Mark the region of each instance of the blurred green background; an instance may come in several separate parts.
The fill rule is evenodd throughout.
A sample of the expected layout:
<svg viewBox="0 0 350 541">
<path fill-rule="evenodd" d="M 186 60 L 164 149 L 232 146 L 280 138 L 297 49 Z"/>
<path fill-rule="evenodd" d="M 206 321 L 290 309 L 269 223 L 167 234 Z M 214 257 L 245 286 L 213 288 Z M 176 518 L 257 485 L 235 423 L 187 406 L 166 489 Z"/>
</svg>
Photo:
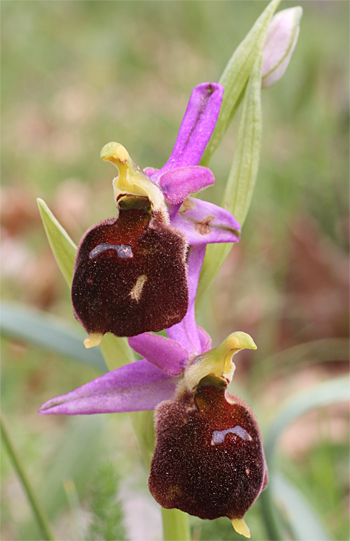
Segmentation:
<svg viewBox="0 0 350 541">
<path fill-rule="evenodd" d="M 44 199 L 76 243 L 90 225 L 115 214 L 111 182 L 115 171 L 98 157 L 103 144 L 113 140 L 122 143 L 140 166 L 161 167 L 169 157 L 192 88 L 202 81 L 218 81 L 227 60 L 268 3 L 257 1 L 11 1 L 2 1 L 2 151 L 1 223 L 2 227 L 2 298 L 61 316 L 77 330 L 70 304 L 69 292 L 53 260 L 36 207 L 36 196 Z M 237 358 L 236 389 L 256 410 L 263 429 L 286 397 L 347 371 L 349 210 L 348 205 L 349 158 L 349 2 L 316 1 L 282 3 L 279 9 L 301 4 L 304 10 L 299 41 L 286 74 L 280 82 L 262 92 L 264 124 L 261 163 L 255 195 L 239 244 L 232 250 L 198 319 L 211 334 L 214 346 L 236 329 L 252 334 L 259 350 Z M 119 471 L 121 489 L 133 540 L 139 534 L 132 517 L 137 515 L 143 541 L 161 538 L 160 514 L 147 491 L 146 478 L 127 414 L 72 419 L 38 416 L 36 411 L 46 399 L 67 392 L 99 375 L 96 370 L 5 335 L 2 339 L 2 406 L 14 441 L 21 452 L 28 473 L 49 511 L 58 540 L 84 539 L 93 510 L 92 495 L 99 476 L 108 474 L 108 464 Z M 280 445 L 280 460 L 283 470 L 312 503 L 332 539 L 347 540 L 349 515 L 348 446 L 348 409 L 342 404 L 309 413 L 286 431 Z M 39 539 L 31 520 L 31 512 L 5 451 L 2 455 L 2 540 Z M 210 164 L 217 181 L 201 197 L 219 204 L 233 155 L 237 125 L 236 119 Z M 194 523 L 194 539 L 235 539 L 226 521 Z M 255 504 L 248 519 L 254 539 L 267 539 Z M 97 539 L 116 539 L 113 532 Z"/>
</svg>

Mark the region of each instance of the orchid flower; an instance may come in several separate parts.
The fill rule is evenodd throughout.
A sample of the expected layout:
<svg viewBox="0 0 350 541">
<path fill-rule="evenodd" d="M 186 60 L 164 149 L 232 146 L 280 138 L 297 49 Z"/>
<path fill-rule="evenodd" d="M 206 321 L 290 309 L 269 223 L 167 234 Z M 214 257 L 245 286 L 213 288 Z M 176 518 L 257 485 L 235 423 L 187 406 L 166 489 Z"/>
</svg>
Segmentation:
<svg viewBox="0 0 350 541">
<path fill-rule="evenodd" d="M 190 301 L 188 291 L 191 286 L 192 274 L 191 266 L 186 260 L 186 248 L 190 245 L 195 266 L 201 266 L 207 243 L 239 241 L 240 225 L 230 213 L 220 207 L 189 196 L 214 183 L 214 175 L 209 169 L 198 165 L 216 124 L 223 95 L 223 86 L 216 83 L 202 83 L 193 90 L 172 154 L 166 164 L 159 170 L 148 168 L 143 170 L 133 162 L 125 148 L 117 143 L 108 143 L 101 151 L 101 158 L 116 165 L 119 175 L 113 180 L 114 192 L 118 213 L 117 218 L 105 220 L 89 229 L 82 239 L 78 250 L 72 287 L 72 301 L 75 315 L 90 335 L 85 342 L 86 347 L 97 346 L 106 332 L 111 332 L 118 336 L 133 336 L 149 331 L 156 332 L 182 323 L 181 327 L 172 329 L 169 334 L 176 336 L 180 332 L 190 333 L 192 329 L 185 330 L 188 321 L 183 317 L 193 309 L 194 295 Z M 199 351 L 199 344 L 196 330 L 194 337 L 194 351 Z"/>
</svg>

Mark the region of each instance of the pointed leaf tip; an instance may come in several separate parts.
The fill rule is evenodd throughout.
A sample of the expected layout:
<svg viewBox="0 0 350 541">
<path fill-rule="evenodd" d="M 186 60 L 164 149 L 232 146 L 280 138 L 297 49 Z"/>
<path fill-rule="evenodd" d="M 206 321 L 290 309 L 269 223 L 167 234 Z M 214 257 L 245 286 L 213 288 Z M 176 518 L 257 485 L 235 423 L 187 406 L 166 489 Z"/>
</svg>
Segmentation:
<svg viewBox="0 0 350 541">
<path fill-rule="evenodd" d="M 76 246 L 65 230 L 55 217 L 45 202 L 39 197 L 37 201 L 41 217 L 48 240 L 54 256 L 59 267 L 69 287 L 71 286 L 73 275 L 73 270 L 77 247 Z"/>
</svg>

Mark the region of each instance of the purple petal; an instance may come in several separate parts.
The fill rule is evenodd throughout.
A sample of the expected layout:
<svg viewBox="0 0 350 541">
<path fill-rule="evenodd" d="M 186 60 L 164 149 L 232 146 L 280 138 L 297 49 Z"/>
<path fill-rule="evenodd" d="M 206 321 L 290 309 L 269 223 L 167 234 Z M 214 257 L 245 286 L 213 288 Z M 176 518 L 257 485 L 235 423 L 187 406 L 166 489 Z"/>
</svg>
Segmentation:
<svg viewBox="0 0 350 541">
<path fill-rule="evenodd" d="M 177 376 L 181 374 L 188 357 L 188 352 L 179 344 L 173 340 L 162 336 L 149 333 L 145 333 L 130 338 L 128 339 L 129 345 L 149 362 L 153 364 L 171 376 Z"/>
<path fill-rule="evenodd" d="M 199 191 L 215 183 L 215 178 L 212 172 L 207 168 L 199 166 L 187 166 L 173 169 L 162 174 L 159 180 L 159 185 L 167 201 L 174 204 L 181 202 L 191 194 Z"/>
<path fill-rule="evenodd" d="M 211 136 L 216 124 L 220 109 L 224 90 L 223 86 L 218 83 L 201 83 L 194 88 L 191 95 L 178 135 L 173 151 L 165 166 L 156 173 L 151 174 L 152 179 L 155 177 L 159 177 L 165 172 L 176 168 L 194 165 L 198 165 L 207 144 Z"/>
<path fill-rule="evenodd" d="M 205 253 L 206 245 L 200 245 L 198 246 L 192 246 L 190 249 L 187 263 L 188 267 L 189 300 L 187 313 L 181 322 L 167 329 L 168 336 L 177 342 L 189 352 L 189 358 L 190 358 L 201 353 L 201 344 L 195 318 L 195 300 L 199 277 Z"/>
<path fill-rule="evenodd" d="M 201 353 L 203 353 L 210 350 L 211 348 L 211 338 L 207 332 L 203 329 L 201 327 L 197 327 L 201 346 Z"/>
<path fill-rule="evenodd" d="M 170 377 L 153 365 L 144 360 L 140 360 L 108 373 L 86 384 L 71 392 L 48 401 L 40 408 L 39 413 L 44 414 L 62 414 L 69 415 L 124 412 L 147 410 L 152 410 L 160 401 L 172 399 L 178 379 Z"/>
<path fill-rule="evenodd" d="M 189 197 L 183 203 L 178 212 L 171 217 L 171 224 L 178 229 L 182 230 L 186 235 L 188 243 L 192 245 L 227 242 L 238 242 L 240 230 L 240 226 L 236 219 L 227 211 L 216 205 L 194 198 Z"/>
</svg>

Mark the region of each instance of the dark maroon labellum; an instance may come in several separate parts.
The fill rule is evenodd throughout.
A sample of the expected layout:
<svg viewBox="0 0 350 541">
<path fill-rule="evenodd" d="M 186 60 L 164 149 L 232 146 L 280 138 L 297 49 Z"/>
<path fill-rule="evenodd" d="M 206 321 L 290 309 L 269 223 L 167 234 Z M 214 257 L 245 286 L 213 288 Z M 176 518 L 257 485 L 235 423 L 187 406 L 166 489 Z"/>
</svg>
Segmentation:
<svg viewBox="0 0 350 541">
<path fill-rule="evenodd" d="M 229 519 L 242 518 L 264 487 L 267 481 L 266 467 L 260 433 L 255 416 L 247 404 L 241 399 L 231 394 L 225 394 L 225 390 L 212 386 L 202 386 L 193 394 L 188 392 L 177 399 L 162 402 L 156 410 L 156 446 L 149 479 L 149 488 L 156 501 L 165 508 L 176 508 L 204 519 L 215 519 L 226 515 Z"/>
<path fill-rule="evenodd" d="M 174 228 L 155 218 L 148 207 L 143 208 L 120 209 L 118 219 L 105 220 L 89 230 L 83 238 L 78 250 L 72 287 L 72 299 L 75 315 L 89 334 L 111 332 L 117 336 L 132 336 L 148 331 L 159 331 L 180 322 L 186 314 L 188 301 L 187 271 L 185 262 L 186 250 L 186 239 Z"/>
</svg>

